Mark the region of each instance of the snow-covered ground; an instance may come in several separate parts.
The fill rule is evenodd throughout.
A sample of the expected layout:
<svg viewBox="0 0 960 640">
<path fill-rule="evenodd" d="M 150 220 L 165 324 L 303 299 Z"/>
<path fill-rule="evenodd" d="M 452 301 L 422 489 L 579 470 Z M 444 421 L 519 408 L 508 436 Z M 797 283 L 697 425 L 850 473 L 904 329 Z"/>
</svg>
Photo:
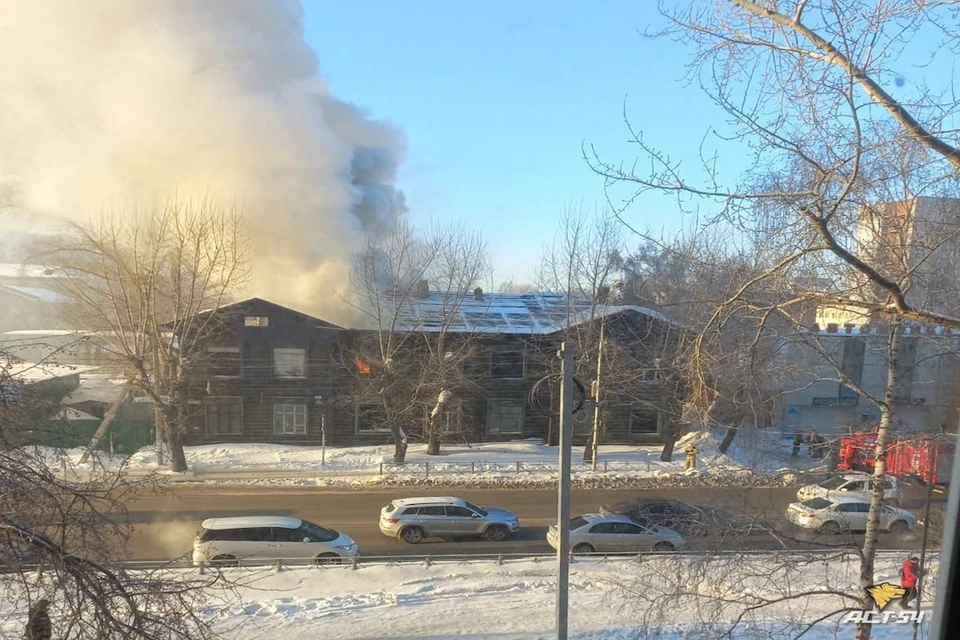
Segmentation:
<svg viewBox="0 0 960 640">
<path fill-rule="evenodd" d="M 271 568 L 229 569 L 224 573 L 236 588 L 212 593 L 200 612 L 226 640 L 286 640 L 291 638 L 429 640 L 464 638 L 475 640 L 523 640 L 554 637 L 555 563 L 550 559 L 537 562 L 527 560 L 498 565 L 489 560 L 474 564 L 401 565 L 290 569 L 278 572 Z M 840 608 L 858 605 L 837 595 L 795 597 L 806 590 L 834 590 L 856 594 L 857 565 L 854 561 L 801 559 L 791 556 L 738 557 L 729 559 L 650 556 L 605 561 L 578 561 L 571 568 L 569 620 L 570 638 L 604 640 L 650 639 L 669 640 L 714 640 L 732 628 L 731 639 L 781 640 L 796 638 L 805 625 L 827 616 L 802 637 L 806 640 L 853 639 L 853 625 L 841 624 Z M 903 557 L 886 553 L 879 558 L 877 582 L 897 582 L 895 567 Z M 909 637 L 911 627 L 890 623 L 874 625 L 874 640 Z M 0 604 L 3 631 L 22 629 L 18 607 L 9 603 Z M 794 596 L 747 614 L 735 625 L 734 620 L 751 604 Z M 933 587 L 923 594 L 925 615 L 929 618 Z M 936 562 L 928 563 L 930 585 L 935 584 Z M 895 601 L 888 610 L 900 611 Z"/>
<path fill-rule="evenodd" d="M 220 444 L 185 448 L 189 472 L 176 477 L 182 480 L 223 480 L 261 483 L 289 483 L 317 485 L 418 483 L 455 484 L 490 481 L 503 485 L 548 483 L 556 479 L 558 450 L 536 440 L 470 445 L 445 445 L 440 456 L 428 456 L 424 444 L 414 444 L 408 449 L 406 465 L 397 466 L 392 462 L 393 445 L 335 448 L 305 447 L 269 444 Z M 573 474 L 575 482 L 588 483 L 600 481 L 681 476 L 691 479 L 717 477 L 726 479 L 751 476 L 789 477 L 794 470 L 810 471 L 823 463 L 805 455 L 795 458 L 790 457 L 789 447 L 776 431 L 742 433 L 725 456 L 718 451 L 719 435 L 711 432 L 696 432 L 686 435 L 677 445 L 671 462 L 660 461 L 660 446 L 604 445 L 600 447 L 597 469 L 583 462 L 583 446 L 573 449 Z M 78 465 L 83 449 L 60 451 L 45 449 L 41 453 L 54 468 L 83 473 L 99 468 L 109 471 L 121 469 L 130 473 L 164 472 L 155 449 L 148 447 L 127 458 L 100 454 L 85 465 Z M 698 449 L 697 469 L 685 472 L 683 449 L 692 442 Z"/>
</svg>

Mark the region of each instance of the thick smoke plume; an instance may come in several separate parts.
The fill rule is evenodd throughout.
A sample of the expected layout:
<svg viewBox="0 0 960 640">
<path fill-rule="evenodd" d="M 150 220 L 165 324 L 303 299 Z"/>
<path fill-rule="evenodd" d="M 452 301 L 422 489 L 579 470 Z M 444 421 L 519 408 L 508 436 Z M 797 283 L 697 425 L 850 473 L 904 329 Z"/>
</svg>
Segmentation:
<svg viewBox="0 0 960 640">
<path fill-rule="evenodd" d="M 304 40 L 303 11 L 298 2 L 285 0 L 0 0 L 4 36 L 0 40 L 2 117 L 0 121 L 0 188 L 8 205 L 40 215 L 82 219 L 108 209 L 153 203 L 169 198 L 194 199 L 212 195 L 226 205 L 242 206 L 254 243 L 252 293 L 332 319 L 343 318 L 334 290 L 345 286 L 350 254 L 373 225 L 391 226 L 405 210 L 402 193 L 393 186 L 404 145 L 397 129 L 332 96 L 318 69 L 317 58 Z"/>
</svg>

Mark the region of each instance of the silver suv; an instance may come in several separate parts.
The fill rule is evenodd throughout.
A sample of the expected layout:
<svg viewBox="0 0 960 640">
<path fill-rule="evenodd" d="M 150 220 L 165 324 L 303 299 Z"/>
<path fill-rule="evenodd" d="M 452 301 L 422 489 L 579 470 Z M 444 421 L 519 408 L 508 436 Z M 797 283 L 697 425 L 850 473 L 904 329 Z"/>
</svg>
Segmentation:
<svg viewBox="0 0 960 640">
<path fill-rule="evenodd" d="M 394 500 L 382 508 L 379 523 L 380 531 L 385 535 L 399 538 L 410 544 L 416 544 L 429 537 L 450 537 L 480 535 L 491 541 L 497 542 L 505 540 L 520 529 L 517 517 L 511 512 L 501 509 L 476 506 L 465 500 L 454 497 L 418 497 Z"/>
</svg>

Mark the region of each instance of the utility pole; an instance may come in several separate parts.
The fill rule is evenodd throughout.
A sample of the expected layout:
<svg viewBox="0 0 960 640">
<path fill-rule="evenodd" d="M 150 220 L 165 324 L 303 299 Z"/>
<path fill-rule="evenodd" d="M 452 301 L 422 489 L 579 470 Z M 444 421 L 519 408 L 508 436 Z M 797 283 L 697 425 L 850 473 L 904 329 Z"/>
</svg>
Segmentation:
<svg viewBox="0 0 960 640">
<path fill-rule="evenodd" d="M 932 494 L 934 486 L 934 473 L 932 468 L 927 481 L 926 500 L 924 514 L 924 530 L 922 538 L 921 551 L 919 562 L 920 574 L 917 584 L 917 590 L 915 604 L 915 610 L 919 619 L 921 611 L 922 586 L 924 586 L 923 578 L 928 542 L 928 536 L 930 528 L 930 514 L 931 510 Z M 913 629 L 913 640 L 917 640 L 920 624 L 915 621 Z"/>
<path fill-rule="evenodd" d="M 556 606 L 557 640 L 568 640 L 568 605 L 570 553 L 569 544 L 572 427 L 574 348 L 563 342 L 559 355 L 562 359 L 561 374 L 561 394 L 559 424 L 559 448 L 558 535 L 559 539 L 557 552 L 558 576 Z"/>
<path fill-rule="evenodd" d="M 589 453 L 593 471 L 597 471 L 598 445 L 601 424 L 600 419 L 601 376 L 605 336 L 606 314 L 601 321 L 597 360 L 596 378 L 593 387 L 594 409 L 594 419 L 590 444 L 590 451 Z"/>
</svg>

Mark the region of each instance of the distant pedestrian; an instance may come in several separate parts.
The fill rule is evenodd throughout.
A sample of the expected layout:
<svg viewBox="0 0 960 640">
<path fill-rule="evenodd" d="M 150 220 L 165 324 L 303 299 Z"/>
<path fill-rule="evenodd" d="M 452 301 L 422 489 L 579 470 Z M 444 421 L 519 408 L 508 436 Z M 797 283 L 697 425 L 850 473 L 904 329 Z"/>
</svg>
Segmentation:
<svg viewBox="0 0 960 640">
<path fill-rule="evenodd" d="M 684 472 L 696 468 L 696 457 L 698 453 L 698 449 L 690 443 L 684 450 L 686 457 L 685 461 Z"/>
<path fill-rule="evenodd" d="M 803 433 L 798 431 L 795 435 L 792 445 L 792 450 L 791 457 L 798 457 L 800 452 L 802 442 L 803 442 Z"/>
<path fill-rule="evenodd" d="M 900 604 L 901 608 L 907 609 L 911 600 L 917 598 L 917 588 L 918 582 L 921 576 L 921 572 L 916 555 L 911 553 L 907 559 L 902 564 L 899 573 L 901 581 L 901 587 L 905 589 L 906 593 L 901 597 Z"/>
<path fill-rule="evenodd" d="M 34 604 L 30 609 L 24 636 L 26 640 L 51 640 L 52 636 L 52 625 L 48 610 L 49 606 L 49 600 L 45 599 L 41 599 Z"/>
</svg>

